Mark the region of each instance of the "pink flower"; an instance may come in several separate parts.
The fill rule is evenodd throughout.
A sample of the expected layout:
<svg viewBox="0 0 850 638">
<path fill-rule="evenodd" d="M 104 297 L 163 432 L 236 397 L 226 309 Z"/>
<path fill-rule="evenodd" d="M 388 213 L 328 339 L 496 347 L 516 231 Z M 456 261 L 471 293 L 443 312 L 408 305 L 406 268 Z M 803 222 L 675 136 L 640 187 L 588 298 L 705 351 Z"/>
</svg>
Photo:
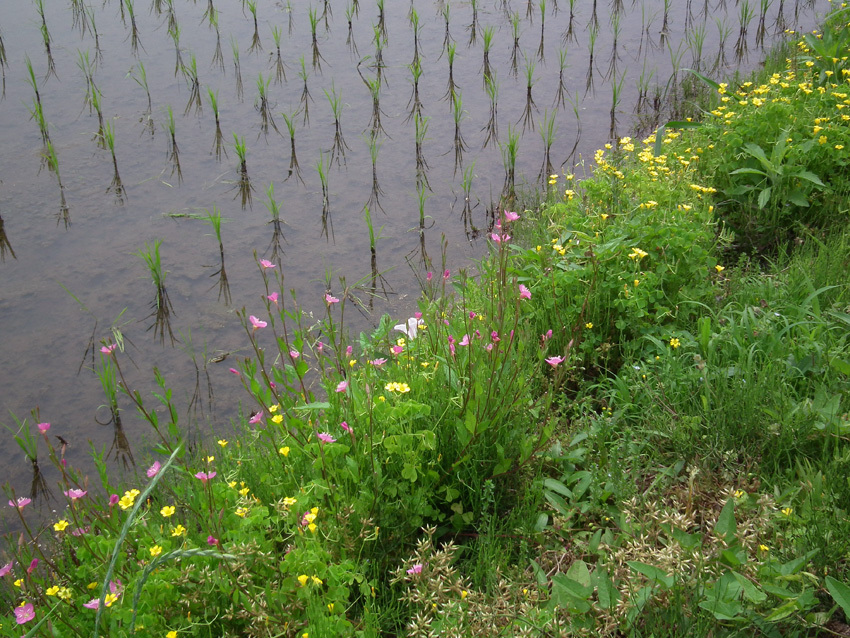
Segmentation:
<svg viewBox="0 0 850 638">
<path fill-rule="evenodd" d="M 421 564 L 414 564 L 411 568 L 407 570 L 407 574 L 413 575 L 422 573 L 423 565 Z"/>
<path fill-rule="evenodd" d="M 544 360 L 553 367 L 557 367 L 558 365 L 564 361 L 564 357 L 558 356 L 553 356 L 546 359 Z"/>
<path fill-rule="evenodd" d="M 403 347 L 398 345 L 393 345 L 390 349 L 393 354 L 398 355 L 402 353 L 403 351 Z"/>
<path fill-rule="evenodd" d="M 195 477 L 205 483 L 215 477 L 217 473 L 214 471 L 210 471 L 209 473 L 205 472 L 199 472 L 194 475 Z"/>
<path fill-rule="evenodd" d="M 63 491 L 66 496 L 72 500 L 76 500 L 84 497 L 87 493 L 87 491 L 79 489 L 72 489 Z"/>
<path fill-rule="evenodd" d="M 317 436 L 323 443 L 335 443 L 336 439 L 329 434 L 324 432 L 320 432 Z"/>
<path fill-rule="evenodd" d="M 116 494 L 112 494 L 109 499 L 109 506 L 112 507 L 118 504 L 120 500 L 120 497 Z"/>
<path fill-rule="evenodd" d="M 23 509 L 24 507 L 32 502 L 30 498 L 24 497 L 18 497 L 16 501 L 9 500 L 9 507 L 15 507 L 19 509 Z"/>
<path fill-rule="evenodd" d="M 545 334 L 541 336 L 541 337 L 544 342 L 552 338 L 553 334 L 553 333 L 552 329 L 549 329 Z"/>
<path fill-rule="evenodd" d="M 238 370 L 234 368 L 229 368 L 229 371 L 233 374 L 239 376 L 239 374 L 240 374 Z"/>
<path fill-rule="evenodd" d="M 491 352 L 494 346 L 494 344 L 493 343 L 489 343 L 485 346 L 485 350 L 488 352 Z"/>
<path fill-rule="evenodd" d="M 324 346 L 323 342 L 319 341 L 316 346 L 316 348 L 319 354 L 322 354 L 323 352 Z"/>
<path fill-rule="evenodd" d="M 348 346 L 346 349 L 346 356 L 351 356 L 353 352 L 353 348 L 352 346 Z"/>
<path fill-rule="evenodd" d="M 90 531 L 90 526 L 86 526 L 81 528 L 77 528 L 71 531 L 71 535 L 78 537 L 87 533 Z"/>
<path fill-rule="evenodd" d="M 27 570 L 27 573 L 30 574 L 34 571 L 40 561 L 36 558 L 34 558 L 31 562 L 31 563 Z"/>
<path fill-rule="evenodd" d="M 295 350 L 291 350 L 289 353 L 290 355 L 293 359 L 298 359 L 296 358 L 300 357 L 300 352 L 299 352 Z"/>
<path fill-rule="evenodd" d="M 160 462 L 156 461 L 150 466 L 146 472 L 147 478 L 153 478 L 158 473 L 161 468 Z"/>
<path fill-rule="evenodd" d="M 264 259 L 260 259 L 260 265 L 265 269 L 271 269 L 277 267 L 273 263 L 268 260 Z"/>
<path fill-rule="evenodd" d="M 510 222 L 515 221 L 519 219 L 519 215 L 515 212 L 509 211 L 504 211 L 504 215 L 505 219 L 506 222 Z"/>
<path fill-rule="evenodd" d="M 450 272 L 447 268 L 444 272 L 443 276 L 444 280 L 448 280 L 450 276 Z"/>
<path fill-rule="evenodd" d="M 458 344 L 460 346 L 467 346 L 469 343 L 469 335 L 467 334 L 466 333 Z"/>
<path fill-rule="evenodd" d="M 277 305 L 278 303 L 278 294 L 279 293 L 275 292 L 267 296 L 267 300 L 271 301 Z"/>
<path fill-rule="evenodd" d="M 32 603 L 26 603 L 14 608 L 14 612 L 17 624 L 21 625 L 27 623 L 35 618 L 34 608 Z"/>
<path fill-rule="evenodd" d="M 491 334 L 491 340 L 493 343 L 497 343 L 501 341 L 497 331 L 492 331 Z"/>
<path fill-rule="evenodd" d="M 335 390 L 337 393 L 341 393 L 346 391 L 348 387 L 349 383 L 346 379 L 343 381 L 339 382 Z"/>
<path fill-rule="evenodd" d="M 264 412 L 263 411 L 259 411 L 249 419 L 249 423 L 252 424 L 256 424 L 261 422 L 263 418 L 264 414 Z"/>
<path fill-rule="evenodd" d="M 376 358 L 378 359 L 370 360 L 369 362 L 372 366 L 376 367 L 380 367 L 384 365 L 387 361 L 387 359 L 385 358 Z"/>
<path fill-rule="evenodd" d="M 521 284 L 519 286 L 520 295 L 520 299 L 530 299 L 531 297 L 531 292 L 525 285 Z"/>
<path fill-rule="evenodd" d="M 38 423 L 37 426 L 39 430 L 42 434 L 44 434 L 50 429 L 51 425 L 50 423 Z"/>
<path fill-rule="evenodd" d="M 95 610 L 99 609 L 99 602 L 100 604 L 99 598 L 93 598 L 88 602 L 83 604 L 84 607 Z"/>
<path fill-rule="evenodd" d="M 219 541 L 214 536 L 210 535 L 209 535 L 207 539 L 207 541 L 208 545 L 213 546 L 217 546 L 219 545 Z"/>
<path fill-rule="evenodd" d="M 4 577 L 10 573 L 14 565 L 14 561 L 12 561 L 0 567 L 0 577 Z"/>
<path fill-rule="evenodd" d="M 433 277 L 433 272 L 428 271 L 426 275 L 426 281 L 430 283 Z"/>
<path fill-rule="evenodd" d="M 249 320 L 255 330 L 259 328 L 263 328 L 267 326 L 267 322 L 260 320 L 254 315 L 249 316 Z"/>
<path fill-rule="evenodd" d="M 352 433 L 352 428 L 348 425 L 346 421 L 343 421 L 341 424 L 342 429 L 349 433 Z"/>
<path fill-rule="evenodd" d="M 102 353 L 107 355 L 111 354 L 114 350 L 116 348 L 117 344 L 111 344 L 106 346 L 102 346 L 100 350 Z"/>
<path fill-rule="evenodd" d="M 491 238 L 494 242 L 499 243 L 501 243 L 502 239 L 503 238 L 499 235 L 495 233 L 491 233 Z"/>
<path fill-rule="evenodd" d="M 325 298 L 326 303 L 329 305 L 337 303 L 339 303 L 339 299 L 333 296 L 328 293 L 326 293 Z"/>
</svg>

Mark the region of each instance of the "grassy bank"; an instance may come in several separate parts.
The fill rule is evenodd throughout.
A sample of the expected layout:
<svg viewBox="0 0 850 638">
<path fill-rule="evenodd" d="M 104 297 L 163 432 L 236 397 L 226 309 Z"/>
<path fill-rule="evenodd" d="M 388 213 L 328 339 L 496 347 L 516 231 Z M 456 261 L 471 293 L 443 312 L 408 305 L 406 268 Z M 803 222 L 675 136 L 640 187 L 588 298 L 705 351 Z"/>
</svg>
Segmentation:
<svg viewBox="0 0 850 638">
<path fill-rule="evenodd" d="M 352 298 L 344 283 L 328 288 L 321 320 L 306 314 L 284 290 L 279 265 L 258 260 L 256 305 L 239 314 L 252 353 L 231 370 L 250 407 L 234 436 L 210 442 L 208 450 L 188 452 L 177 409 L 161 375 L 156 393 L 144 394 L 124 384 L 122 344 L 104 341 L 97 367 L 110 407 L 147 421 L 157 446 L 147 474 L 125 486 L 98 456 L 99 477 L 87 477 L 66 463 L 37 416 L 19 423 L 18 442 L 33 462 L 47 458 L 63 472 L 64 507 L 45 529 L 28 526 L 29 498 L 9 496 L 26 532 L 8 544 L 0 591 L 6 609 L 0 635 L 313 636 L 809 635 L 845 632 L 850 608 L 850 472 L 846 394 L 850 377 L 846 163 L 850 155 L 845 109 L 850 102 L 847 13 L 833 14 L 822 35 L 805 37 L 787 62 L 740 86 L 713 84 L 702 122 L 669 127 L 642 141 L 625 138 L 598 152 L 587 175 L 553 175 L 545 201 L 536 210 L 503 213 L 490 234 L 493 250 L 476 279 L 440 268 L 428 273 L 415 317 L 385 318 L 371 335 L 349 336 L 344 319 Z"/>
</svg>

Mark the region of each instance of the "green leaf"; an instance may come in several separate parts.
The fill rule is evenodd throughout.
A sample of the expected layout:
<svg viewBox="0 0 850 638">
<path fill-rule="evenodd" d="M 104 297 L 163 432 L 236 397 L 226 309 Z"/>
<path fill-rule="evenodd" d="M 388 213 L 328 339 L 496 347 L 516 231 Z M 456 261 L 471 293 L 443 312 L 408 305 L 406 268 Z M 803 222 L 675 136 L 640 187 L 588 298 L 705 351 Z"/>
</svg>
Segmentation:
<svg viewBox="0 0 850 638">
<path fill-rule="evenodd" d="M 796 177 L 806 180 L 822 187 L 825 187 L 825 185 L 818 176 L 808 171 L 801 171 L 796 173 Z"/>
<path fill-rule="evenodd" d="M 829 576 L 826 576 L 825 581 L 826 587 L 832 597 L 844 612 L 846 618 L 850 618 L 850 587 L 843 583 Z"/>
<path fill-rule="evenodd" d="M 543 480 L 543 485 L 545 489 L 556 492 L 566 498 L 573 498 L 573 492 L 561 482 L 554 479 L 548 478 Z"/>
<path fill-rule="evenodd" d="M 555 510 L 563 516 L 568 518 L 573 515 L 569 512 L 569 507 L 562 497 L 550 491 L 545 491 L 544 495 L 546 499 Z"/>
<path fill-rule="evenodd" d="M 590 572 L 586 563 L 582 560 L 575 560 L 567 571 L 567 576 L 574 581 L 589 589 L 591 588 L 591 579 Z"/>
<path fill-rule="evenodd" d="M 314 402 L 301 406 L 294 406 L 293 409 L 297 411 L 313 411 L 326 410 L 330 409 L 331 405 L 329 402 Z"/>
<path fill-rule="evenodd" d="M 756 604 L 762 604 L 767 598 L 766 594 L 747 578 L 735 572 L 732 572 L 735 578 L 741 586 L 745 597 L 752 602 Z"/>
<path fill-rule="evenodd" d="M 660 568 L 637 561 L 628 561 L 627 563 L 631 569 L 645 576 L 654 582 L 663 585 L 668 589 L 672 588 L 674 582 L 674 578 L 668 575 Z"/>
<path fill-rule="evenodd" d="M 711 79 L 692 69 L 686 68 L 682 71 L 686 71 L 697 77 L 701 81 L 710 87 L 717 91 L 719 91 L 721 87 L 717 82 Z"/>
<path fill-rule="evenodd" d="M 716 601 L 703 601 L 699 603 L 699 607 L 713 614 L 716 619 L 723 621 L 730 621 L 743 620 L 738 616 L 743 613 L 743 608 L 741 604 L 737 602 L 727 602 L 718 600 Z"/>
<path fill-rule="evenodd" d="M 600 606 L 604 609 L 610 609 L 617 604 L 619 597 L 619 593 L 610 578 L 607 572 L 604 568 L 600 567 L 594 571 L 594 580 L 596 581 L 597 593 Z"/>
<path fill-rule="evenodd" d="M 728 544 L 735 538 L 737 530 L 734 509 L 734 499 L 729 499 L 722 509 L 714 529 L 715 533 L 722 535 Z"/>
<path fill-rule="evenodd" d="M 409 462 L 405 463 L 401 473 L 402 477 L 409 481 L 413 484 L 417 479 L 417 469 L 415 465 Z"/>
<path fill-rule="evenodd" d="M 758 206 L 761 210 L 766 206 L 770 199 L 772 192 L 772 187 L 768 186 L 762 190 L 759 194 L 758 199 Z"/>
</svg>

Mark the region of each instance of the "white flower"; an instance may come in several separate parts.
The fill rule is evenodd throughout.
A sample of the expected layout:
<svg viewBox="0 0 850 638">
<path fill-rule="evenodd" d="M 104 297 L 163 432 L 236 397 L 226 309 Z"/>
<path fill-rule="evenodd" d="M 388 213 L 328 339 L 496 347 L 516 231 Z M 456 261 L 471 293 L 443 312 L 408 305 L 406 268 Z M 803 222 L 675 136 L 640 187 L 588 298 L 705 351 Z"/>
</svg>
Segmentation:
<svg viewBox="0 0 850 638">
<path fill-rule="evenodd" d="M 411 339 L 415 339 L 417 336 L 419 327 L 425 325 L 423 320 L 412 317 L 408 319 L 406 324 L 398 324 L 394 326 L 394 329 L 402 332 Z"/>
</svg>

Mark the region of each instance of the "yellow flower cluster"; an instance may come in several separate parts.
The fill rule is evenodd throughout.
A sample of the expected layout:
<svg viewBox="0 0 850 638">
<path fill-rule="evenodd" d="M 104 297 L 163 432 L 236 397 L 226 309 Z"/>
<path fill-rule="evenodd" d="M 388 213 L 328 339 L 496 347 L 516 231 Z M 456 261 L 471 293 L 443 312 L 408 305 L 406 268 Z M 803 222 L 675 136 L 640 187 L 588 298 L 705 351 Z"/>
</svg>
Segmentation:
<svg viewBox="0 0 850 638">
<path fill-rule="evenodd" d="M 122 510 L 126 510 L 132 507 L 135 503 L 135 499 L 139 496 L 141 492 L 137 489 L 133 489 L 126 491 L 119 501 L 119 505 Z"/>
<path fill-rule="evenodd" d="M 410 392 L 410 386 L 406 383 L 390 382 L 385 385 L 385 390 L 393 392 L 404 393 Z"/>
</svg>

